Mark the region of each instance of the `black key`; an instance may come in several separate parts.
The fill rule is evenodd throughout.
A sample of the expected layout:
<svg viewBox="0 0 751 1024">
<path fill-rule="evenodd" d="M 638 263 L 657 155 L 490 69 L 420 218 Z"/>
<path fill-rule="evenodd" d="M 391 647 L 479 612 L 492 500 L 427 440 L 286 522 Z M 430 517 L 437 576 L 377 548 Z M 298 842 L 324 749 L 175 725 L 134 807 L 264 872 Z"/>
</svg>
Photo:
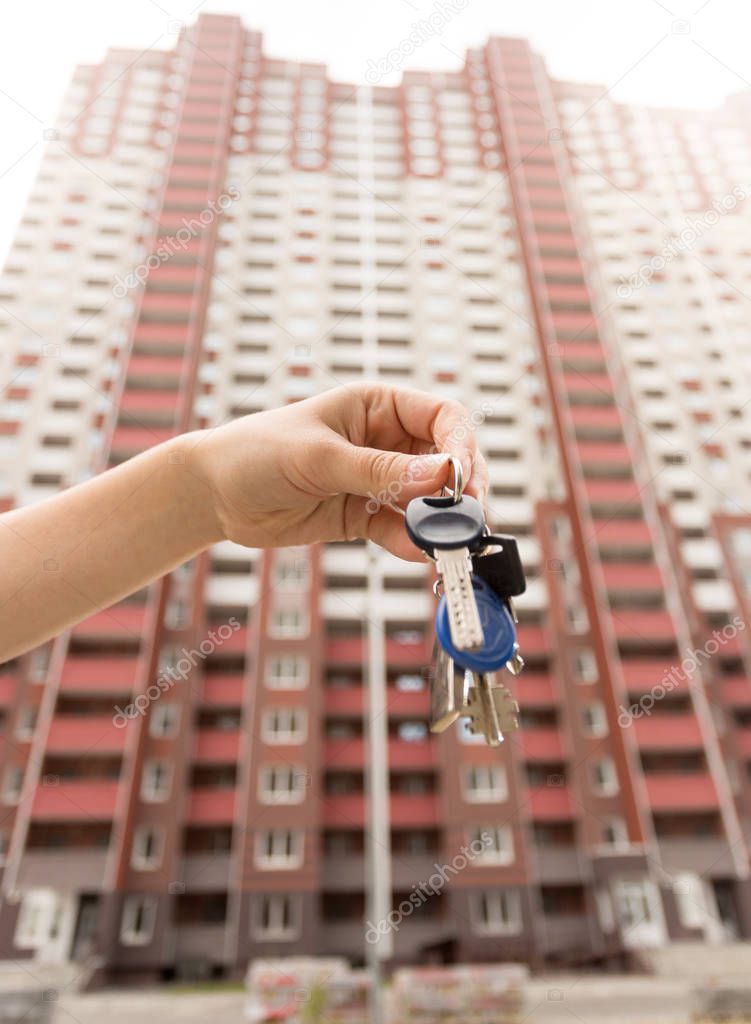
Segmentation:
<svg viewBox="0 0 751 1024">
<path fill-rule="evenodd" d="M 482 507 L 476 499 L 465 495 L 457 501 L 453 495 L 438 497 L 419 497 L 409 502 L 405 515 L 406 530 L 411 540 L 431 557 L 435 557 L 434 553 L 436 548 L 447 551 L 465 548 L 472 552 L 484 546 L 486 527 Z"/>
<path fill-rule="evenodd" d="M 526 589 L 526 581 L 516 539 L 509 535 L 488 535 L 483 539 L 486 546 L 497 546 L 496 550 L 484 555 L 476 554 L 472 560 L 474 573 L 490 586 L 497 596 L 505 600 L 523 594 Z"/>
</svg>

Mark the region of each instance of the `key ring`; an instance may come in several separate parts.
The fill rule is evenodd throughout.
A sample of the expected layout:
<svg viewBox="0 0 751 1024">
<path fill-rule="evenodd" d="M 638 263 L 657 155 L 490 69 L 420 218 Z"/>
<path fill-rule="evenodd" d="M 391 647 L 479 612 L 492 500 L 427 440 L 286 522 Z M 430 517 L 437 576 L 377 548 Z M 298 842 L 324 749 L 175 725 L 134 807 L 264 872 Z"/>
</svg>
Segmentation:
<svg viewBox="0 0 751 1024">
<path fill-rule="evenodd" d="M 464 487 L 463 472 L 461 461 L 457 456 L 450 456 L 450 464 L 453 470 L 454 486 L 452 493 L 455 505 L 461 501 Z M 441 489 L 441 496 L 445 496 L 446 492 L 446 484 Z"/>
</svg>

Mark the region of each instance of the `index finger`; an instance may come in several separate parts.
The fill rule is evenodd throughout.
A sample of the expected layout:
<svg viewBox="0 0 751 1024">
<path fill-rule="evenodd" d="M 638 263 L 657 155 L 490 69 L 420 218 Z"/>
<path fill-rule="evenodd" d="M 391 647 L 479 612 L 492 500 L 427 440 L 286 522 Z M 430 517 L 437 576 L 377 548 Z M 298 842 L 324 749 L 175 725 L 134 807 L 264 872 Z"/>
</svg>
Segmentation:
<svg viewBox="0 0 751 1024">
<path fill-rule="evenodd" d="M 421 440 L 433 443 L 438 452 L 444 452 L 460 458 L 465 480 L 469 491 L 473 490 L 472 472 L 478 456 L 475 430 L 468 412 L 462 404 L 454 400 L 442 398 L 416 389 L 394 388 L 391 395 L 396 416 L 408 433 Z"/>
</svg>

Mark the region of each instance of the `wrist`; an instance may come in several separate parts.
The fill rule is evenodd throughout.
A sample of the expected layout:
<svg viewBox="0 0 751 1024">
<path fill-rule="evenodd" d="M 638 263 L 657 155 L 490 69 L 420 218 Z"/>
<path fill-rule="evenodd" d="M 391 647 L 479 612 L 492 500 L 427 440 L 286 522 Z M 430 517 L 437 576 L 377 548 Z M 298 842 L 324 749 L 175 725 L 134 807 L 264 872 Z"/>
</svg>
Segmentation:
<svg viewBox="0 0 751 1024">
<path fill-rule="evenodd" d="M 177 436 L 166 442 L 168 464 L 174 468 L 173 479 L 176 500 L 181 511 L 189 523 L 195 542 L 203 549 L 226 538 L 216 509 L 215 492 L 210 471 L 210 466 L 204 456 L 207 438 L 211 431 L 199 430 Z"/>
</svg>

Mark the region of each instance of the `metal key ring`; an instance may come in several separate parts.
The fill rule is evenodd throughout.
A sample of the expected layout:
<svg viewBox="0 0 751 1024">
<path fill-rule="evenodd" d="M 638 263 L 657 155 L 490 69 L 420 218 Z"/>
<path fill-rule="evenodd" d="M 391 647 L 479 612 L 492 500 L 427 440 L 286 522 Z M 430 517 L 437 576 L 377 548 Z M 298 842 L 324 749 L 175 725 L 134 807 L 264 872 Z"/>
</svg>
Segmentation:
<svg viewBox="0 0 751 1024">
<path fill-rule="evenodd" d="M 454 486 L 452 493 L 455 505 L 461 501 L 464 487 L 463 470 L 461 460 L 456 456 L 450 456 L 450 463 L 453 470 Z M 441 489 L 441 496 L 444 496 L 446 492 L 446 484 Z"/>
</svg>

